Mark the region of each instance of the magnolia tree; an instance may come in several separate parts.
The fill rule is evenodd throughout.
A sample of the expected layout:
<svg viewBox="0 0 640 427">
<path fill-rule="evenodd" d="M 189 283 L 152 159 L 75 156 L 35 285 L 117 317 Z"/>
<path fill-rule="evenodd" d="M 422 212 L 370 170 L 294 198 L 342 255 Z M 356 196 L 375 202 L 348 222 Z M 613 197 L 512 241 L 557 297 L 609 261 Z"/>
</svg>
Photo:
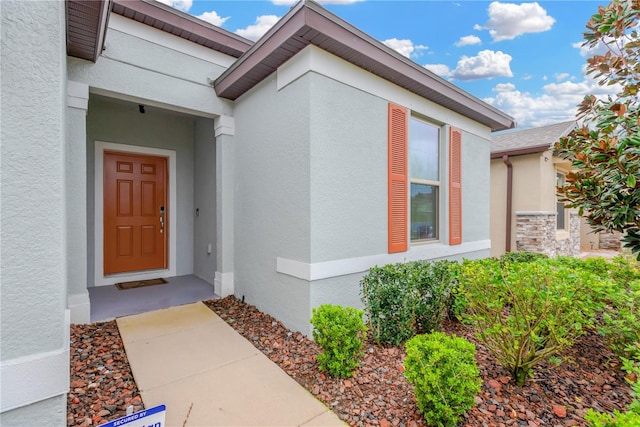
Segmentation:
<svg viewBox="0 0 640 427">
<path fill-rule="evenodd" d="M 580 124 L 569 136 L 559 140 L 554 147 L 557 152 L 572 159 L 574 171 L 566 176 L 565 186 L 558 188 L 559 197 L 571 207 L 577 207 L 595 231 L 618 231 L 626 233 L 624 244 L 640 257 L 640 41 L 638 36 L 640 31 L 640 0 L 613 0 L 607 7 L 600 6 L 586 26 L 583 45 L 598 53 L 587 59 L 587 74 L 597 79 L 599 85 L 616 87 L 616 95 L 603 100 L 587 94 L 578 108 L 577 118 Z"/>
</svg>

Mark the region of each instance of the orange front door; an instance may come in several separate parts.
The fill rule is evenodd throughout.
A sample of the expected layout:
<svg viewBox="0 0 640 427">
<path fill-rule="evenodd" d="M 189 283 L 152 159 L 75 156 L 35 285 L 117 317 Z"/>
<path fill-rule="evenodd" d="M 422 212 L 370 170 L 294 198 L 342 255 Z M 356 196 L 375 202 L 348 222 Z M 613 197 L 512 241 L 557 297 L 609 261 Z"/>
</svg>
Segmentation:
<svg viewBox="0 0 640 427">
<path fill-rule="evenodd" d="M 167 158 L 115 152 L 104 152 L 104 274 L 167 268 L 168 215 L 167 196 Z"/>
</svg>

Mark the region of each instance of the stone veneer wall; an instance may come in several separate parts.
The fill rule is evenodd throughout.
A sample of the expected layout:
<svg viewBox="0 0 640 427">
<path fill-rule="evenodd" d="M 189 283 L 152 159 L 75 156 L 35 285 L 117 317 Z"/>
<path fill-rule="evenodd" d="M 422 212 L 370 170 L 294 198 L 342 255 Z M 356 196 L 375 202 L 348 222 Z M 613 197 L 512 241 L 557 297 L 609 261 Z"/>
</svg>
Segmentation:
<svg viewBox="0 0 640 427">
<path fill-rule="evenodd" d="M 551 257 L 559 255 L 566 255 L 577 256 L 580 252 L 580 219 L 576 213 L 570 213 L 569 224 L 570 224 L 568 237 L 557 240 L 556 219 L 556 212 L 534 211 L 536 212 L 516 212 L 516 250 L 521 251 L 529 251 L 543 253 Z"/>
<path fill-rule="evenodd" d="M 556 239 L 556 255 L 573 256 L 578 256 L 580 253 L 580 219 L 577 213 L 570 212 L 569 217 L 569 236 L 561 239 Z"/>
<path fill-rule="evenodd" d="M 621 244 L 622 234 L 618 232 L 598 232 L 599 244 L 599 248 L 609 250 L 621 250 Z"/>
</svg>

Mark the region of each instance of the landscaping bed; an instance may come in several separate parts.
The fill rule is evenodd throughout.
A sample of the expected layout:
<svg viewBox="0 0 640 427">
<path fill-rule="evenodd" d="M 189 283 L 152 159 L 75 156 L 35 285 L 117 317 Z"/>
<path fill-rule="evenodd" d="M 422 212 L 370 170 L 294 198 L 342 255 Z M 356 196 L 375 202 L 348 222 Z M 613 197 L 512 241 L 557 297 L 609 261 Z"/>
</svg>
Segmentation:
<svg viewBox="0 0 640 427">
<path fill-rule="evenodd" d="M 562 354 L 564 361 L 559 365 L 544 363 L 535 369 L 535 376 L 522 387 L 517 387 L 506 372 L 474 338 L 469 328 L 459 322 L 445 322 L 443 330 L 447 333 L 466 337 L 477 346 L 476 358 L 482 379 L 482 391 L 476 398 L 476 406 L 465 415 L 461 425 L 477 427 L 484 426 L 586 426 L 583 416 L 588 408 L 609 412 L 615 409 L 623 410 L 631 401 L 629 388 L 616 358 L 603 343 L 599 335 L 591 332 L 580 338 L 574 347 Z M 272 317 L 233 297 L 207 301 L 207 305 L 299 383 L 331 408 L 342 419 L 351 425 L 412 426 L 427 426 L 417 407 L 412 387 L 403 376 L 404 349 L 399 348 L 383 348 L 370 341 L 366 345 L 362 362 L 352 379 L 335 379 L 319 371 L 315 359 L 320 350 L 315 343 L 299 333 L 293 333 Z"/>
<path fill-rule="evenodd" d="M 562 354 L 563 362 L 559 365 L 544 363 L 536 367 L 534 377 L 528 380 L 524 387 L 517 387 L 506 372 L 474 338 L 469 328 L 459 322 L 444 322 L 445 333 L 462 335 L 477 345 L 476 358 L 482 379 L 482 390 L 476 398 L 476 406 L 465 415 L 461 426 L 586 426 L 583 416 L 588 408 L 609 412 L 615 409 L 623 410 L 630 402 L 630 391 L 616 358 L 595 333 L 589 333 L 579 339 L 574 347 Z M 404 350 L 398 347 L 383 348 L 368 340 L 362 362 L 352 379 L 336 379 L 319 372 L 315 357 L 319 352 L 318 346 L 302 334 L 291 332 L 278 321 L 233 297 L 204 302 L 209 307 L 292 377 L 351 425 L 412 426 L 425 426 L 426 422 L 418 411 L 412 387 L 403 376 Z M 68 398 L 68 426 L 98 425 L 124 415 L 128 406 L 133 404 L 136 411 L 142 409 L 140 395 L 132 375 L 115 321 L 87 325 L 71 325 L 71 388 Z"/>
<path fill-rule="evenodd" d="M 126 408 L 132 404 L 134 411 L 143 410 L 143 404 L 128 361 L 116 322 L 110 321 L 84 325 L 71 325 L 70 344 L 70 390 L 67 396 L 67 426 L 95 426 L 126 415 Z"/>
</svg>

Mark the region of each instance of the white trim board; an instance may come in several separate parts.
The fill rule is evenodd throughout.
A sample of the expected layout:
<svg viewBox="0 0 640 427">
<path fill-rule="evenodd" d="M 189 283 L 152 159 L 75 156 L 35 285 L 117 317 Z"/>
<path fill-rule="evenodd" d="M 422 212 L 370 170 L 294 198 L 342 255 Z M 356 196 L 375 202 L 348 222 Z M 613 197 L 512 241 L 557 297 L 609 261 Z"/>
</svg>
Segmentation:
<svg viewBox="0 0 640 427">
<path fill-rule="evenodd" d="M 70 311 L 65 309 L 65 330 L 64 334 L 65 338 L 63 348 L 52 351 L 27 356 L 0 362 L 0 378 L 2 378 L 0 396 L 0 413 L 32 404 L 47 399 L 66 394 L 69 389 L 69 372 L 70 356 L 69 343 L 70 331 Z"/>
<path fill-rule="evenodd" d="M 177 173 L 176 162 L 176 152 L 172 150 L 144 147 L 100 141 L 95 141 L 95 172 L 94 181 L 95 185 L 94 196 L 94 233 L 95 237 L 94 244 L 95 259 L 94 264 L 94 276 L 95 286 L 112 285 L 119 282 L 137 280 L 143 280 L 161 277 L 172 277 L 176 275 L 177 241 L 177 217 L 176 213 L 177 201 L 177 190 L 176 177 Z M 139 154 L 145 154 L 164 157 L 168 157 L 169 197 L 168 209 L 169 223 L 169 265 L 168 269 L 104 275 L 104 260 L 103 256 L 104 244 L 103 215 L 103 161 L 104 151 L 116 151 Z"/>
<path fill-rule="evenodd" d="M 478 251 L 489 250 L 491 246 L 491 240 L 480 240 L 482 241 L 467 242 L 457 245 L 451 246 L 443 244 L 430 244 L 410 247 L 410 251 L 391 254 L 382 254 L 335 260 L 311 264 L 280 257 L 276 258 L 276 272 L 281 273 L 305 280 L 312 281 L 359 273 L 365 272 L 372 267 L 402 262 L 435 259 L 467 254 Z"/>
</svg>

